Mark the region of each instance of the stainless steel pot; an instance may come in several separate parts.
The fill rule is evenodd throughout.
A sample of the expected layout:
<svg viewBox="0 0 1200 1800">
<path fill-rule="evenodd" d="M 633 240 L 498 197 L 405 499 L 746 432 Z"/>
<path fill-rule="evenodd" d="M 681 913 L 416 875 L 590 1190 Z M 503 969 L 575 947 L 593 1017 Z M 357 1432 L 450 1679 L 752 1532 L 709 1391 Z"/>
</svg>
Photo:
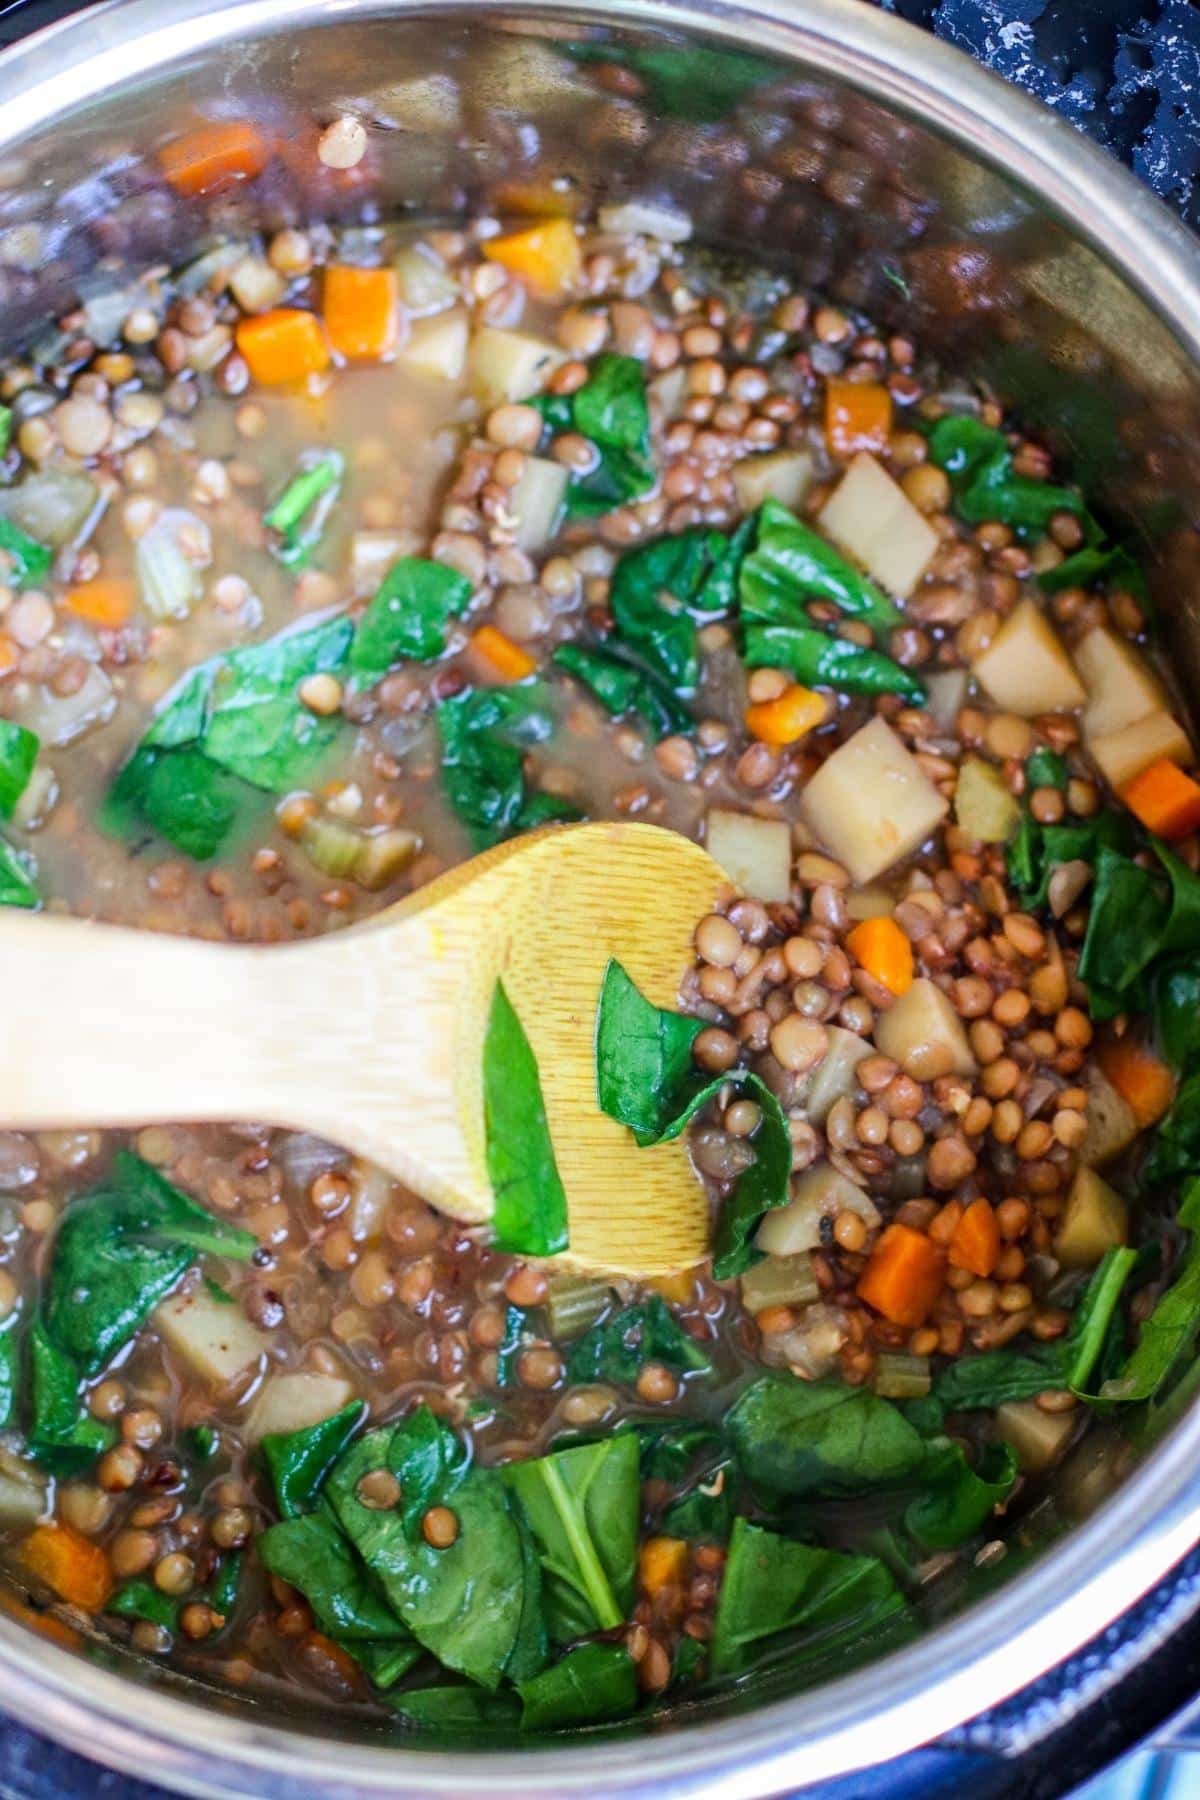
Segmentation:
<svg viewBox="0 0 1200 1800">
<path fill-rule="evenodd" d="M 854 0 L 517 0 L 509 7 L 464 0 L 112 0 L 27 42 L 0 59 L 0 338 L 9 349 L 87 293 L 230 229 L 334 210 L 345 216 L 404 206 L 419 215 L 503 202 L 505 185 L 557 178 L 587 197 L 671 198 L 693 211 L 702 237 L 796 266 L 836 296 L 898 315 L 1065 440 L 1089 480 L 1154 540 L 1184 670 L 1193 670 L 1200 456 L 1196 364 L 1200 346 L 1200 258 L 1192 241 L 1143 190 L 1066 125 L 935 41 Z M 356 1800 L 369 1795 L 543 1794 L 767 1795 L 894 1756 L 994 1703 L 1080 1646 L 1152 1585 L 1200 1536 L 1200 1413 L 1190 1414 L 1100 1511 L 1036 1564 L 909 1649 L 804 1695 L 756 1704 L 754 1689 L 718 1713 L 691 1706 L 654 1728 L 520 1754 L 410 1749 L 332 1718 L 303 1717 L 209 1692 L 155 1667 L 123 1671 L 117 1653 L 76 1658 L 0 1615 L 0 1703 L 8 1714 L 109 1765 L 192 1793 Z M 155 148 L 200 116 L 251 119 L 290 155 L 255 183 L 182 205 L 156 175 Z M 322 175 L 310 152 L 317 126 L 349 108 L 371 125 L 371 160 L 352 181 Z M 668 49 L 642 87 L 619 68 L 636 45 Z"/>
</svg>

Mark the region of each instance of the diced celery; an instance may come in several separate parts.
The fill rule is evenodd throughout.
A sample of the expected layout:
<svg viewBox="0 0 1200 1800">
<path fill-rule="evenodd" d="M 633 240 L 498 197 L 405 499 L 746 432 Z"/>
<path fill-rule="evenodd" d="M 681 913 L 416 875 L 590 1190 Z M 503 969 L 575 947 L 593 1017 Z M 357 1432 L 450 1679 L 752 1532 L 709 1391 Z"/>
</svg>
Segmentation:
<svg viewBox="0 0 1200 1800">
<path fill-rule="evenodd" d="M 601 1318 L 613 1297 L 609 1285 L 603 1281 L 561 1272 L 550 1275 L 545 1305 L 551 1337 L 560 1343 L 581 1335 Z"/>
<path fill-rule="evenodd" d="M 929 1358 L 904 1352 L 881 1352 L 877 1358 L 872 1385 L 876 1394 L 889 1399 L 909 1399 L 922 1398 L 930 1392 L 932 1379 Z"/>
<path fill-rule="evenodd" d="M 343 879 L 352 876 L 364 845 L 364 837 L 359 831 L 335 819 L 318 815 L 305 822 L 301 834 L 301 844 L 305 854 L 313 866 L 332 879 Z"/>
<path fill-rule="evenodd" d="M 757 1313 L 771 1306 L 804 1306 L 817 1299 L 819 1290 L 810 1255 L 806 1253 L 787 1256 L 769 1255 L 740 1276 L 741 1302 L 750 1313 Z"/>
</svg>

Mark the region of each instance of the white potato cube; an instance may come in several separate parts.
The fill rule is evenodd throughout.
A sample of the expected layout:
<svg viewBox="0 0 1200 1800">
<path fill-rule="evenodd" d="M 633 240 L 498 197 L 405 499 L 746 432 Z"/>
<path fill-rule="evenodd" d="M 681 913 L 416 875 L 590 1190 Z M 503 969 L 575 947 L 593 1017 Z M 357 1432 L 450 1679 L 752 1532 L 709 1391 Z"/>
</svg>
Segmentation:
<svg viewBox="0 0 1200 1800">
<path fill-rule="evenodd" d="M 1097 626 L 1087 633 L 1075 648 L 1075 663 L 1087 691 L 1087 702 L 1081 721 L 1085 739 L 1114 732 L 1154 712 L 1171 710 L 1163 685 L 1137 649 L 1113 631 Z"/>
<path fill-rule="evenodd" d="M 1127 1244 L 1130 1211 L 1126 1202 L 1093 1168 L 1081 1167 L 1076 1173 L 1054 1243 L 1054 1252 L 1060 1263 L 1071 1268 L 1095 1268 L 1109 1249 Z"/>
<path fill-rule="evenodd" d="M 443 310 L 459 299 L 460 289 L 458 280 L 435 253 L 425 244 L 410 244 L 399 250 L 393 265 L 397 278 L 401 302 L 410 315 L 419 316 Z"/>
<path fill-rule="evenodd" d="M 892 1006 L 877 1016 L 874 1039 L 879 1052 L 899 1063 L 906 1073 L 922 1081 L 952 1074 L 971 1075 L 977 1066 L 961 1019 L 944 991 L 927 978 L 917 978 Z"/>
<path fill-rule="evenodd" d="M 192 1371 L 213 1387 L 225 1387 L 261 1360 L 270 1345 L 270 1340 L 250 1323 L 239 1303 L 221 1301 L 202 1284 L 190 1292 L 171 1295 L 152 1314 L 153 1325 L 171 1349 L 189 1365 Z"/>
<path fill-rule="evenodd" d="M 272 1375 L 254 1402 L 245 1428 L 247 1439 L 256 1442 L 267 1435 L 307 1429 L 338 1412 L 356 1396 L 352 1383 L 344 1377 L 305 1371 Z"/>
<path fill-rule="evenodd" d="M 997 1408 L 995 1419 L 999 1437 L 1012 1447 L 1023 1474 L 1041 1474 L 1054 1463 L 1062 1453 L 1073 1434 L 1078 1414 L 1074 1411 L 1052 1414 L 1042 1411 L 1034 1401 L 1009 1401 Z"/>
<path fill-rule="evenodd" d="M 1086 691 L 1066 650 L 1043 611 L 1032 598 L 1022 601 L 1000 628 L 989 646 L 973 662 L 973 674 L 993 701 L 1007 711 L 1026 718 L 1072 710 L 1086 703 Z"/>
<path fill-rule="evenodd" d="M 469 329 L 465 312 L 455 311 L 413 321 L 407 340 L 396 352 L 396 362 L 423 375 L 455 383 L 462 375 L 466 357 Z"/>
<path fill-rule="evenodd" d="M 1192 746 L 1178 720 L 1169 712 L 1159 710 L 1108 734 L 1093 736 L 1085 742 L 1088 751 L 1112 787 L 1119 792 L 1152 763 L 1164 758 L 1183 766 L 1189 766 L 1194 760 Z"/>
<path fill-rule="evenodd" d="M 693 226 L 688 215 L 665 203 L 635 199 L 602 207 L 598 215 L 601 231 L 619 236 L 640 235 L 670 243 L 683 243 L 691 237 Z"/>
<path fill-rule="evenodd" d="M 801 815 L 818 840 L 845 866 L 856 883 L 867 883 L 920 846 L 946 816 L 950 806 L 886 722 L 876 717 L 835 750 L 811 779 L 801 795 Z"/>
<path fill-rule="evenodd" d="M 743 512 L 749 513 L 755 510 L 768 498 L 773 498 L 793 512 L 798 510 L 811 484 L 814 471 L 812 457 L 803 450 L 785 450 L 750 457 L 734 465 L 732 478 L 737 499 Z"/>
<path fill-rule="evenodd" d="M 822 1220 L 845 1210 L 857 1214 L 871 1230 L 877 1228 L 881 1217 L 874 1203 L 864 1190 L 829 1164 L 820 1164 L 806 1171 L 792 1182 L 790 1202 L 786 1205 L 767 1212 L 754 1240 L 757 1248 L 775 1256 L 788 1256 L 820 1247 L 822 1243 Z"/>
<path fill-rule="evenodd" d="M 507 402 L 520 402 L 541 391 L 548 377 L 566 358 L 566 352 L 551 342 L 528 334 L 491 327 L 476 330 L 471 339 L 468 357 L 468 378 L 471 389 L 482 408 L 488 410 Z"/>
<path fill-rule="evenodd" d="M 913 591 L 938 548 L 939 539 L 931 526 L 874 456 L 862 451 L 851 460 L 848 470 L 818 516 L 822 529 L 841 549 L 861 563 L 868 573 L 888 591 L 905 598 Z"/>
<path fill-rule="evenodd" d="M 534 554 L 544 549 L 554 534 L 564 503 L 570 474 L 565 466 L 546 458 L 527 456 L 521 476 L 509 493 L 507 508 L 517 521 L 515 541 L 519 548 Z"/>
<path fill-rule="evenodd" d="M 786 902 L 791 895 L 791 833 L 787 823 L 723 809 L 712 809 L 707 814 L 706 845 L 709 854 L 723 868 L 733 884 L 747 894 L 767 902 Z"/>
<path fill-rule="evenodd" d="M 815 1125 L 822 1126 L 836 1101 L 854 1092 L 857 1085 L 856 1072 L 859 1063 L 872 1054 L 873 1046 L 858 1034 L 837 1026 L 829 1026 L 828 1031 L 828 1045 L 825 1056 L 812 1072 L 803 1100 L 807 1116 Z"/>
<path fill-rule="evenodd" d="M 958 715 L 966 703 L 968 692 L 968 674 L 965 669 L 957 668 L 922 677 L 927 696 L 925 709 L 943 732 L 955 730 Z"/>
<path fill-rule="evenodd" d="M 1122 1154 L 1136 1138 L 1139 1129 L 1133 1112 L 1125 1098 L 1095 1064 L 1090 1064 L 1084 1078 L 1087 1095 L 1086 1115 L 1087 1132 L 1079 1153 L 1081 1165 L 1091 1168 L 1101 1168 Z"/>
</svg>

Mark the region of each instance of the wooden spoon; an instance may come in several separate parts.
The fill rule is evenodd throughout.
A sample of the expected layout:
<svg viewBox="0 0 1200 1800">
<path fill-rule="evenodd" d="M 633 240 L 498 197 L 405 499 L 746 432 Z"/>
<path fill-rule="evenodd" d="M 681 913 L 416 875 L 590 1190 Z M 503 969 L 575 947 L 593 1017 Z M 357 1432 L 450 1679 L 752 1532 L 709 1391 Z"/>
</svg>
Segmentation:
<svg viewBox="0 0 1200 1800">
<path fill-rule="evenodd" d="M 485 1163 L 481 1046 L 496 979 L 503 981 L 535 1055 L 558 1166 L 568 1200 L 570 1248 L 561 1260 L 579 1269 L 652 1276 L 691 1266 L 707 1253 L 709 1207 L 683 1140 L 640 1150 L 629 1132 L 599 1111 L 595 1091 L 594 1026 L 602 974 L 613 956 L 655 1004 L 672 1007 L 691 956 L 692 931 L 729 881 L 705 851 L 680 835 L 641 823 L 598 823 L 549 829 L 510 841 L 453 870 L 362 925 L 288 947 L 235 947 L 55 917 L 0 912 L 5 1038 L 0 1063 L 0 1126 L 35 1129 L 193 1121 L 261 1122 L 320 1134 L 371 1160 L 455 1218 L 478 1224 L 492 1217 L 493 1198 Z"/>
</svg>

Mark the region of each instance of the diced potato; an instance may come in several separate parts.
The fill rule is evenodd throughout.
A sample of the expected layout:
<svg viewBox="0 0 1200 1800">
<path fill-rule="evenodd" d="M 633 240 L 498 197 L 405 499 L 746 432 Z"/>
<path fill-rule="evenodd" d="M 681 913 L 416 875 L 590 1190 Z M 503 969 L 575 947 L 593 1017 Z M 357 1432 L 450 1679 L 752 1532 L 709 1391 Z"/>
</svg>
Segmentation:
<svg viewBox="0 0 1200 1800">
<path fill-rule="evenodd" d="M 975 677 L 998 707 L 1022 717 L 1069 711 L 1085 704 L 1086 692 L 1067 651 L 1043 611 L 1033 599 L 1025 599 L 1003 623 L 988 647 L 976 658 L 972 666 Z"/>
<path fill-rule="evenodd" d="M 454 311 L 414 321 L 407 340 L 396 352 L 396 362 L 424 375 L 456 383 L 462 375 L 466 358 L 469 330 L 467 317 L 464 312 Z"/>
<path fill-rule="evenodd" d="M 310 1427 L 338 1412 L 354 1398 L 354 1387 L 348 1379 L 338 1376 L 302 1371 L 273 1375 L 255 1401 L 246 1424 L 246 1436 L 252 1443 L 269 1434 L 292 1432 Z"/>
<path fill-rule="evenodd" d="M 393 267 L 396 272 L 400 301 L 410 314 L 416 316 L 438 312 L 454 304 L 460 295 L 458 280 L 435 253 L 425 244 L 412 244 L 401 249 L 394 260 Z"/>
<path fill-rule="evenodd" d="M 825 1056 L 813 1071 L 803 1100 L 807 1114 L 814 1124 L 822 1126 L 830 1110 L 837 1100 L 853 1093 L 856 1087 L 856 1071 L 859 1063 L 872 1053 L 873 1046 L 858 1034 L 837 1026 L 829 1026 L 828 1031 L 828 1046 Z"/>
<path fill-rule="evenodd" d="M 1063 1452 L 1072 1435 L 1078 1416 L 1076 1411 L 1057 1413 L 1044 1412 L 1031 1400 L 1004 1403 L 996 1411 L 996 1424 L 999 1435 L 1014 1450 L 1021 1472 L 1028 1474 L 1038 1474 L 1050 1467 Z"/>
<path fill-rule="evenodd" d="M 1086 742 L 1087 749 L 1105 777 L 1118 792 L 1153 763 L 1164 758 L 1186 767 L 1194 761 L 1192 746 L 1179 721 L 1170 712 L 1158 711 L 1110 733 L 1089 738 Z"/>
<path fill-rule="evenodd" d="M 873 455 L 863 451 L 853 458 L 845 475 L 820 512 L 819 523 L 828 536 L 867 570 L 883 587 L 904 598 L 914 590 L 940 543 L 932 527 Z"/>
<path fill-rule="evenodd" d="M 1093 1168 L 1080 1167 L 1072 1184 L 1054 1245 L 1055 1255 L 1064 1266 L 1072 1268 L 1091 1268 L 1100 1262 L 1106 1252 L 1127 1242 L 1129 1219 L 1127 1203 Z"/>
<path fill-rule="evenodd" d="M 961 765 L 955 792 L 955 813 L 958 824 L 971 837 L 981 843 L 1005 843 L 1016 829 L 1021 815 L 1019 806 L 997 766 L 969 756 Z"/>
<path fill-rule="evenodd" d="M 468 378 L 472 391 L 482 408 L 489 410 L 506 402 L 520 402 L 539 392 L 549 376 L 566 358 L 566 352 L 551 342 L 528 334 L 491 327 L 476 330 L 471 339 L 468 357 Z"/>
<path fill-rule="evenodd" d="M 801 814 L 820 842 L 845 866 L 855 881 L 864 884 L 919 847 L 945 817 L 950 807 L 888 724 L 877 716 L 834 751 L 808 783 L 801 796 Z"/>
<path fill-rule="evenodd" d="M 817 1164 L 792 1181 L 790 1203 L 766 1213 L 755 1237 L 755 1246 L 773 1256 L 788 1257 L 818 1248 L 822 1245 L 821 1222 L 843 1211 L 855 1212 L 871 1230 L 880 1224 L 880 1213 L 866 1192 L 830 1164 Z"/>
<path fill-rule="evenodd" d="M 818 1299 L 819 1290 L 810 1255 L 806 1252 L 793 1256 L 767 1256 L 740 1277 L 742 1305 L 751 1313 L 757 1313 L 770 1306 L 792 1306 L 805 1305 Z"/>
<path fill-rule="evenodd" d="M 29 1529 L 48 1515 L 50 1508 L 50 1479 L 32 1463 L 11 1450 L 0 1446 L 0 1527 L 12 1531 Z"/>
<path fill-rule="evenodd" d="M 561 514 L 570 474 L 565 466 L 546 458 L 527 456 L 521 476 L 509 492 L 508 509 L 517 521 L 515 541 L 519 548 L 536 554 L 547 546 L 553 535 Z"/>
<path fill-rule="evenodd" d="M 1102 1168 L 1122 1154 L 1133 1142 L 1138 1132 L 1137 1122 L 1132 1110 L 1123 1096 L 1095 1064 L 1089 1064 L 1084 1080 L 1087 1091 L 1087 1134 L 1079 1151 L 1081 1164 L 1090 1168 Z"/>
<path fill-rule="evenodd" d="M 692 221 L 686 214 L 667 204 L 635 199 L 602 207 L 599 212 L 599 223 L 602 231 L 616 235 L 641 235 L 670 243 L 686 242 L 692 234 Z"/>
<path fill-rule="evenodd" d="M 874 1041 L 879 1052 L 899 1063 L 906 1073 L 918 1080 L 932 1080 L 947 1074 L 971 1075 L 977 1066 L 963 1024 L 948 996 L 931 979 L 917 978 L 893 1006 L 877 1016 Z"/>
<path fill-rule="evenodd" d="M 647 385 L 647 390 L 662 420 L 672 420 L 681 412 L 687 397 L 687 366 L 681 362 L 653 378 Z"/>
<path fill-rule="evenodd" d="M 958 714 L 966 703 L 969 683 L 967 671 L 961 667 L 921 676 L 927 695 L 926 710 L 942 731 L 955 730 Z"/>
<path fill-rule="evenodd" d="M 1163 686 L 1139 651 L 1124 638 L 1099 625 L 1087 633 L 1075 648 L 1075 663 L 1087 691 L 1087 702 L 1081 721 L 1085 738 L 1108 734 L 1158 711 L 1170 711 L 1170 705 Z"/>
<path fill-rule="evenodd" d="M 752 456 L 736 464 L 733 470 L 733 483 L 739 505 L 746 514 L 754 511 L 770 496 L 792 511 L 798 511 L 812 482 L 814 472 L 812 459 L 808 452 L 800 450 L 787 450 Z"/>
<path fill-rule="evenodd" d="M 896 898 L 886 887 L 868 886 L 850 889 L 845 898 L 848 917 L 855 922 L 877 917 L 890 916 L 895 908 Z"/>
<path fill-rule="evenodd" d="M 239 1303 L 219 1301 L 203 1284 L 188 1293 L 173 1295 L 159 1305 L 152 1316 L 153 1325 L 171 1349 L 204 1381 L 214 1387 L 224 1387 L 257 1363 L 268 1349 L 271 1341 L 249 1322 Z"/>
<path fill-rule="evenodd" d="M 735 886 L 752 896 L 766 902 L 788 901 L 791 885 L 791 835 L 787 823 L 723 809 L 712 809 L 707 813 L 706 846 L 710 855 L 725 871 Z"/>
<path fill-rule="evenodd" d="M 352 1191 L 347 1218 L 347 1224 L 352 1238 L 359 1243 L 372 1239 L 381 1233 L 393 1190 L 391 1178 L 375 1164 L 356 1159 L 349 1173 Z"/>
</svg>

